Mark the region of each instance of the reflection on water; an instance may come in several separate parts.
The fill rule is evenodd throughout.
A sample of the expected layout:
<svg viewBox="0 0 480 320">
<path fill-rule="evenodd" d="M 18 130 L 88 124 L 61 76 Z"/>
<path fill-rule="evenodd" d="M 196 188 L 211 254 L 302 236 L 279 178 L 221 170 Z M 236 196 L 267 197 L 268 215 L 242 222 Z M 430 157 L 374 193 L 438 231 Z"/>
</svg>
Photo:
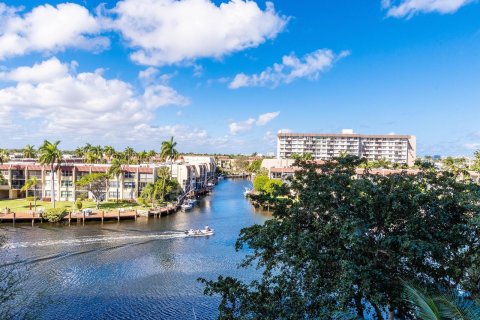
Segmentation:
<svg viewBox="0 0 480 320">
<path fill-rule="evenodd" d="M 152 319 L 211 319 L 216 317 L 217 302 L 214 298 L 203 296 L 203 286 L 195 280 L 199 277 L 214 279 L 220 274 L 248 278 L 253 276 L 249 271 L 235 268 L 244 254 L 235 252 L 234 244 L 241 228 L 257 223 L 263 223 L 269 214 L 256 212 L 243 196 L 244 187 L 250 182 L 242 180 L 224 180 L 217 185 L 212 195 L 205 198 L 190 212 L 181 212 L 158 219 L 140 219 L 136 221 L 109 222 L 102 224 L 90 223 L 67 226 L 57 226 L 46 224 L 30 227 L 22 224 L 15 228 L 2 226 L 0 233 L 8 236 L 9 242 L 1 251 L 3 265 L 14 263 L 28 265 L 31 275 L 24 288 L 32 293 L 46 290 L 47 296 L 57 302 L 46 308 L 43 319 L 130 319 L 135 318 Z M 190 228 L 199 229 L 206 225 L 215 229 L 215 235 L 208 237 L 186 237 L 182 231 Z"/>
</svg>

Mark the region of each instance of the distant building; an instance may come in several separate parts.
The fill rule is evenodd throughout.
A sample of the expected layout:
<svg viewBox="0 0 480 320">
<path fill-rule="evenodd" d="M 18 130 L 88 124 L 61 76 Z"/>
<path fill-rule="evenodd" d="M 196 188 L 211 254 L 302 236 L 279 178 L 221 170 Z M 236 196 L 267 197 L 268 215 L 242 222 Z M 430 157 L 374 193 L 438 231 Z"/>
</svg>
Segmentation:
<svg viewBox="0 0 480 320">
<path fill-rule="evenodd" d="M 104 199 L 114 199 L 118 198 L 122 200 L 136 200 L 147 183 L 156 181 L 158 177 L 157 172 L 160 167 L 165 167 L 172 170 L 172 175 L 179 183 L 184 192 L 201 191 L 214 181 L 215 177 L 216 164 L 213 157 L 200 157 L 190 156 L 173 163 L 130 165 L 123 165 L 119 181 L 115 178 L 110 179 L 105 189 Z M 26 180 L 37 176 L 38 182 L 35 193 L 40 198 L 51 198 L 51 171 L 49 166 L 41 165 L 35 162 L 15 162 L 0 164 L 0 172 L 4 178 L 0 183 L 0 199 L 14 199 L 34 195 L 34 190 L 29 190 L 27 194 L 21 190 Z M 89 196 L 87 192 L 76 186 L 75 182 L 85 175 L 92 173 L 107 173 L 110 168 L 110 164 L 89 164 L 64 161 L 53 173 L 55 188 L 55 199 L 62 201 L 73 201 L 82 194 Z M 117 193 L 117 182 L 118 184 L 118 196 Z"/>
<path fill-rule="evenodd" d="M 310 152 L 315 160 L 329 160 L 344 153 L 357 156 L 371 161 L 383 159 L 391 162 L 413 165 L 416 158 L 416 137 L 409 135 L 376 135 L 356 134 L 350 129 L 344 129 L 340 134 L 319 134 L 297 133 L 279 133 L 277 143 L 277 158 L 282 159 L 289 159 L 295 153 L 302 155 Z"/>
</svg>

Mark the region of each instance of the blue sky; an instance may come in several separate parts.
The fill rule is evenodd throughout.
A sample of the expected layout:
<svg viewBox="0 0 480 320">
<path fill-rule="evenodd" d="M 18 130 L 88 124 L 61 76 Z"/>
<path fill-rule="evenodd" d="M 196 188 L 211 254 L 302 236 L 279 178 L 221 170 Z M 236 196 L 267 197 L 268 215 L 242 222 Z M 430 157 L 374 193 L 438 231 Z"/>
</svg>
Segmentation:
<svg viewBox="0 0 480 320">
<path fill-rule="evenodd" d="M 480 91 L 478 77 L 480 70 L 480 2 L 465 0 L 368 0 L 263 1 L 155 0 L 108 1 L 102 6 L 93 1 L 30 1 L 23 8 L 15 1 L 0 3 L 0 133 L 3 137 L 0 147 L 21 147 L 27 143 L 40 145 L 44 138 L 62 140 L 63 148 L 72 148 L 85 143 L 108 144 L 121 148 L 130 145 L 137 149 L 159 149 L 160 142 L 173 134 L 181 151 L 235 153 L 269 152 L 275 150 L 276 135 L 279 130 L 298 132 L 336 132 L 348 127 L 359 133 L 383 134 L 392 133 L 417 135 L 418 154 L 470 155 L 480 147 Z"/>
</svg>

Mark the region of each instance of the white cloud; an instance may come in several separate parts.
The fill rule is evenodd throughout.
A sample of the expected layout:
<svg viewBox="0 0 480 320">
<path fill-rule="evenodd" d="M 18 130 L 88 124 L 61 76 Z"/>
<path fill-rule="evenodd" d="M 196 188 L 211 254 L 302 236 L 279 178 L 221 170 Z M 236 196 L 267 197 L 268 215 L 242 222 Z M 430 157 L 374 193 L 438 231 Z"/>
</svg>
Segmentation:
<svg viewBox="0 0 480 320">
<path fill-rule="evenodd" d="M 230 134 L 234 135 L 240 132 L 247 131 L 251 129 L 254 125 L 261 126 L 263 126 L 277 117 L 280 113 L 281 112 L 269 112 L 271 113 L 267 113 L 259 115 L 257 119 L 253 118 L 250 118 L 244 121 L 238 122 L 233 122 L 229 124 L 229 130 Z"/>
<path fill-rule="evenodd" d="M 275 118 L 281 113 L 279 112 L 269 112 L 271 113 L 266 113 L 259 116 L 257 121 L 256 122 L 257 125 L 261 126 L 265 125 L 269 122 L 273 120 Z"/>
<path fill-rule="evenodd" d="M 244 87 L 261 87 L 266 86 L 271 87 L 275 87 L 283 83 L 288 84 L 299 78 L 317 79 L 321 73 L 329 69 L 338 60 L 349 55 L 349 51 L 344 51 L 337 55 L 332 51 L 328 49 L 320 49 L 308 54 L 307 54 L 300 59 L 293 53 L 282 58 L 282 63 L 276 63 L 259 74 L 247 75 L 243 73 L 238 73 L 228 86 L 232 89 Z"/>
<path fill-rule="evenodd" d="M 9 7 L 0 2 L 0 60 L 10 57 L 25 54 L 33 51 L 44 52 L 56 52 L 65 50 L 67 48 L 78 48 L 97 51 L 105 48 L 109 46 L 109 39 L 98 35 L 102 30 L 101 24 L 85 7 L 71 3 L 64 3 L 54 6 L 47 4 L 35 7 L 29 12 L 22 14 L 22 10 L 17 8 Z"/>
<path fill-rule="evenodd" d="M 51 59 L 35 64 L 31 67 L 25 66 L 20 67 L 8 72 L 0 72 L 0 80 L 6 81 L 23 82 L 37 83 L 41 82 L 46 81 L 53 78 L 58 78 L 64 76 L 68 73 L 68 67 L 66 64 L 62 64 L 56 57 L 51 58 Z"/>
<path fill-rule="evenodd" d="M 256 121 L 254 118 L 250 118 L 250 119 L 240 122 L 233 122 L 229 124 L 229 129 L 230 133 L 234 135 L 238 133 L 243 131 L 247 131 L 252 128 Z"/>
<path fill-rule="evenodd" d="M 61 136 L 65 134 L 72 134 L 78 137 L 85 135 L 99 139 L 103 137 L 128 138 L 130 134 L 130 129 L 140 125 L 148 125 L 154 117 L 153 111 L 162 106 L 188 103 L 188 99 L 180 95 L 172 88 L 164 84 L 147 86 L 143 94 L 137 94 L 130 84 L 117 79 L 107 79 L 102 75 L 101 70 L 76 74 L 68 70 L 68 66 L 59 62 L 56 58 L 48 60 L 30 67 L 21 67 L 4 73 L 9 79 L 19 81 L 14 85 L 0 89 L 0 113 L 2 117 L 13 115 L 16 121 L 23 121 L 39 134 Z M 41 75 L 37 75 L 38 70 L 42 70 Z M 47 79 L 46 74 L 52 75 Z"/>
<path fill-rule="evenodd" d="M 190 100 L 187 98 L 181 95 L 175 90 L 171 87 L 166 85 L 152 85 L 145 88 L 143 99 L 147 108 L 151 109 L 155 109 L 162 106 L 169 105 L 186 105 L 190 104 Z"/>
<path fill-rule="evenodd" d="M 400 18 L 403 17 L 407 17 L 409 18 L 418 13 L 428 13 L 437 12 L 441 14 L 445 14 L 454 13 L 462 7 L 466 5 L 475 1 L 476 0 L 402 0 L 398 1 L 382 0 L 382 6 L 389 11 L 387 11 L 387 16 Z"/>
<path fill-rule="evenodd" d="M 255 47 L 274 37 L 285 28 L 288 18 L 277 15 L 272 3 L 267 2 L 265 10 L 260 9 L 254 0 L 233 0 L 222 3 L 218 6 L 210 0 L 125 0 L 117 3 L 116 7 L 111 11 L 115 17 L 111 21 L 113 28 L 119 30 L 130 46 L 136 50 L 131 55 L 131 60 L 144 65 L 160 65 L 191 62 L 199 58 L 211 57 L 220 58 L 228 54 L 248 48 Z"/>
</svg>

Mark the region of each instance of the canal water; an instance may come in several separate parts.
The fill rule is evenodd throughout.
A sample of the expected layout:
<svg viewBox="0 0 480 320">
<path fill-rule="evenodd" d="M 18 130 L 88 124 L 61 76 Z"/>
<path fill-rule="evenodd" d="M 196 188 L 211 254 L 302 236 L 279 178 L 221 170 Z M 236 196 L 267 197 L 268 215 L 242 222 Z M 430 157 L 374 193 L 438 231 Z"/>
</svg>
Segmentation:
<svg viewBox="0 0 480 320">
<path fill-rule="evenodd" d="M 76 224 L 69 226 L 53 226 L 45 223 L 34 227 L 28 225 L 0 226 L 0 232 L 8 237 L 7 247 L 0 250 L 2 265 L 15 260 L 17 265 L 27 268 L 30 275 L 23 285 L 29 296 L 36 297 L 37 292 L 43 295 L 37 299 L 48 300 L 36 315 L 44 319 L 214 319 L 217 315 L 218 298 L 203 296 L 203 285 L 197 282 L 197 277 L 216 279 L 218 275 L 231 275 L 243 278 L 253 278 L 252 270 L 236 269 L 245 252 L 235 252 L 234 244 L 241 228 L 255 224 L 261 224 L 270 216 L 266 213 L 256 211 L 243 196 L 244 188 L 251 183 L 244 180 L 223 180 L 216 186 L 212 195 L 204 197 L 191 212 L 179 212 L 170 216 L 146 220 L 98 223 Z M 215 229 L 215 235 L 208 237 L 186 237 L 181 231 L 192 228 L 203 228 L 206 224 Z"/>
</svg>

